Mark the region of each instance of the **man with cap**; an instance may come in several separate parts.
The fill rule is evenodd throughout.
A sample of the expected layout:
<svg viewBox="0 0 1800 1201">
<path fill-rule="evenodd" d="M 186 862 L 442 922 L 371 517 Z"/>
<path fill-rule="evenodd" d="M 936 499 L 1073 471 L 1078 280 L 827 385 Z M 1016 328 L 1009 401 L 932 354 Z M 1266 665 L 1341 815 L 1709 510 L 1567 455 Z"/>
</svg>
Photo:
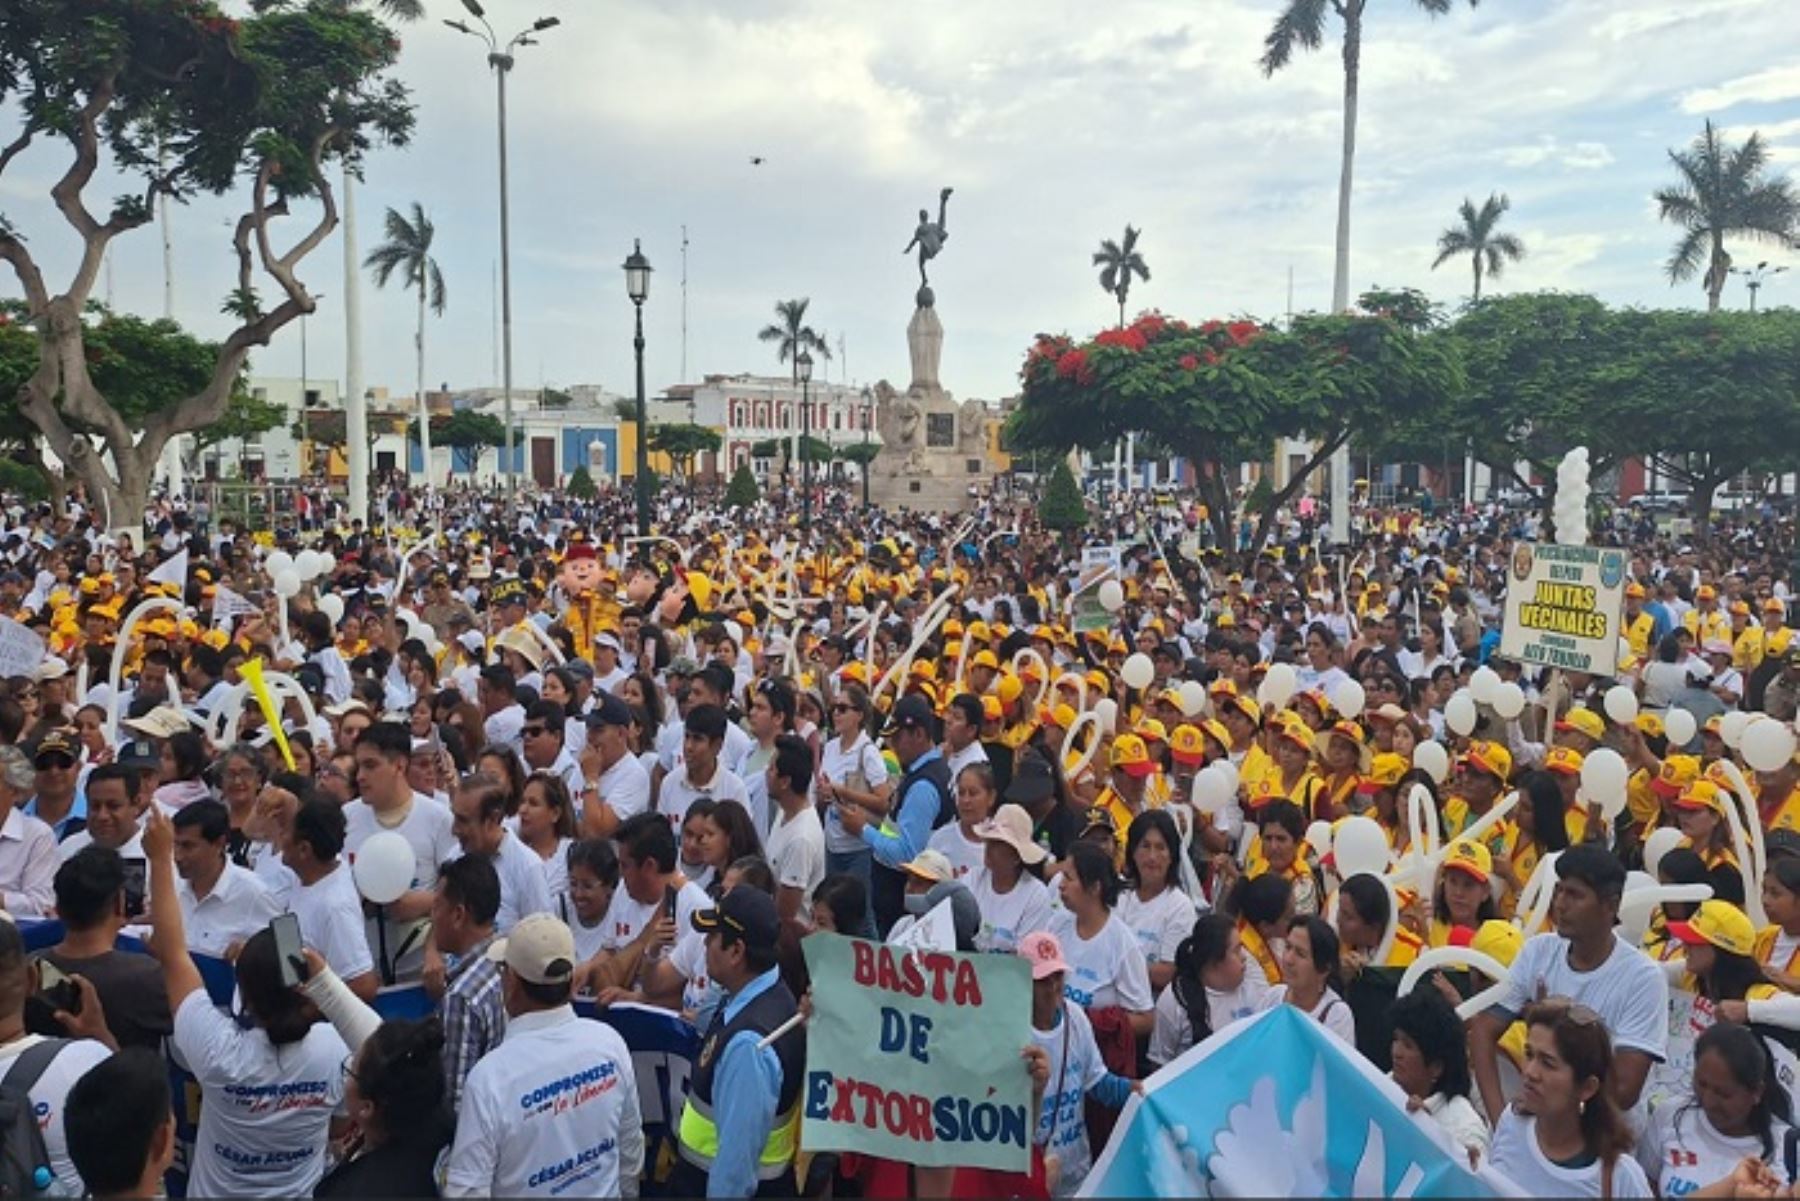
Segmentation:
<svg viewBox="0 0 1800 1201">
<path fill-rule="evenodd" d="M 715 1197 L 794 1196 L 797 1192 L 793 1169 L 800 1127 L 800 1099 L 805 1067 L 805 1028 L 795 1025 L 766 1047 L 762 1040 L 785 1025 L 799 1010 L 794 997 L 781 981 L 777 958 L 779 923 L 774 900 L 757 888 L 740 886 L 725 894 L 716 907 L 692 913 L 691 925 L 705 936 L 706 973 L 725 993 L 702 1042 L 678 1125 L 679 1159 L 670 1190 L 678 1195 Z"/>
<path fill-rule="evenodd" d="M 926 848 L 932 831 L 954 819 L 948 766 L 937 743 L 935 717 L 926 699 L 915 695 L 902 698 L 893 709 L 887 728 L 890 745 L 904 773 L 893 794 L 897 799 L 886 820 L 876 823 L 870 811 L 840 802 L 837 812 L 844 831 L 870 847 L 873 857 L 872 905 L 879 933 L 884 935 L 903 912 L 904 883 L 900 867 Z"/>
<path fill-rule="evenodd" d="M 583 784 L 576 797 L 580 829 L 585 838 L 609 838 L 625 819 L 650 809 L 651 780 L 640 759 L 629 750 L 628 735 L 631 718 L 630 708 L 622 698 L 609 693 L 595 693 L 593 708 L 585 716 L 587 739 L 581 758 Z"/>
<path fill-rule="evenodd" d="M 508 936 L 491 943 L 486 956 L 501 965 L 507 1025 L 501 1045 L 478 1061 L 465 1081 L 455 1137 L 444 1171 L 446 1196 L 636 1196 L 643 1167 L 642 1123 L 631 1051 L 609 1024 L 579 1018 L 571 1005 L 577 956 L 569 928 L 555 916 L 542 912 L 523 918 Z"/>
<path fill-rule="evenodd" d="M 87 822 L 87 800 L 79 784 L 79 753 L 76 741 L 61 731 L 51 731 L 39 744 L 32 758 L 34 773 L 33 794 L 23 807 L 23 812 L 49 825 L 59 841 L 85 829 Z"/>
<path fill-rule="evenodd" d="M 1775 720 L 1793 722 L 1800 707 L 1800 643 L 1793 643 L 1787 650 L 1781 671 L 1767 682 L 1762 699 L 1762 711 Z"/>
</svg>

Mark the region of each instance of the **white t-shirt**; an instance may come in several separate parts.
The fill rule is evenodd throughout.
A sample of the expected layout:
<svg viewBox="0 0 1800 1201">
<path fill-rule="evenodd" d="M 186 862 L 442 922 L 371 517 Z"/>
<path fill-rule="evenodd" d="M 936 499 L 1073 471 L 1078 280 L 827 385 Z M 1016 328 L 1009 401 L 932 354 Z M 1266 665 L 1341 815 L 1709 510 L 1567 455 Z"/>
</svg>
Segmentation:
<svg viewBox="0 0 1800 1201">
<path fill-rule="evenodd" d="M 1305 1012 L 1351 1047 L 1355 1047 L 1355 1032 L 1354 1017 L 1347 1003 L 1333 990 L 1327 987 L 1313 1007 Z M 1258 1006 L 1259 1010 L 1265 1011 L 1287 1002 L 1288 987 L 1285 983 L 1275 985 L 1264 994 Z"/>
<path fill-rule="evenodd" d="M 444 1196 L 619 1196 L 621 1176 L 634 1177 L 642 1170 L 643 1147 L 640 1109 L 631 1053 L 617 1033 L 604 1022 L 580 1019 L 567 1006 L 510 1019 L 500 1048 L 477 1061 L 465 1084 L 454 1141 L 445 1168 Z"/>
<path fill-rule="evenodd" d="M 1116 917 L 1136 936 L 1148 964 L 1173 963 L 1180 943 L 1192 933 L 1197 915 L 1193 902 L 1180 887 L 1169 887 L 1147 902 L 1140 901 L 1136 889 L 1121 890 L 1115 910 Z"/>
<path fill-rule="evenodd" d="M 668 818 L 679 840 L 685 813 L 694 800 L 704 798 L 720 803 L 735 802 L 749 812 L 748 795 L 743 781 L 725 767 L 722 761 L 716 765 L 711 778 L 705 785 L 696 785 L 688 777 L 687 763 L 681 763 L 662 782 L 657 801 L 657 810 Z"/>
<path fill-rule="evenodd" d="M 217 881 L 204 899 L 197 899 L 188 880 L 178 879 L 177 890 L 188 946 L 192 952 L 223 958 L 234 943 L 241 944 L 265 927 L 284 908 L 255 873 L 227 860 Z"/>
<path fill-rule="evenodd" d="M 503 831 L 499 846 L 492 858 L 501 887 L 500 905 L 495 922 L 495 932 L 503 936 L 524 917 L 537 913 L 555 913 L 544 869 L 544 860 L 509 831 Z"/>
<path fill-rule="evenodd" d="M 316 951 L 342 980 L 348 981 L 375 970 L 362 912 L 360 896 L 357 892 L 349 865 L 341 860 L 334 870 L 310 887 L 296 881 L 287 894 L 288 909 L 298 918 L 303 943 Z M 390 945 L 390 955 L 399 948 Z"/>
<path fill-rule="evenodd" d="M 995 892 L 991 875 L 984 870 L 976 876 L 972 889 L 982 920 L 976 939 L 977 949 L 986 952 L 1013 953 L 1025 935 L 1050 928 L 1052 914 L 1051 895 L 1044 882 L 1029 874 L 1022 874 L 1012 889 L 1005 893 Z"/>
<path fill-rule="evenodd" d="M 587 963 L 606 948 L 604 934 L 608 927 L 606 914 L 602 914 L 600 920 L 590 927 L 584 924 L 571 905 L 567 923 L 574 941 L 577 960 L 581 963 Z"/>
<path fill-rule="evenodd" d="M 569 838 L 558 838 L 551 856 L 547 858 L 538 857 L 543 872 L 552 912 L 567 924 L 571 921 L 573 911 L 568 899 L 568 876 L 567 853 L 574 840 Z"/>
<path fill-rule="evenodd" d="M 860 775 L 868 788 L 873 789 L 884 783 L 888 777 L 886 764 L 879 750 L 866 734 L 859 733 L 856 742 L 848 749 L 843 748 L 841 738 L 834 736 L 822 742 L 819 774 L 828 777 L 835 785 L 845 783 L 851 774 Z M 861 837 L 848 835 L 838 820 L 835 805 L 828 812 L 825 821 L 826 846 L 828 851 L 840 854 L 868 850 Z M 817 799 L 817 781 L 815 777 L 815 799 Z"/>
<path fill-rule="evenodd" d="M 1194 1045 L 1194 1032 L 1187 1011 L 1172 985 L 1162 991 L 1155 1004 L 1153 1033 L 1146 1054 L 1150 1062 L 1160 1066 L 1171 1062 Z M 1261 1000 L 1268 990 L 1259 986 L 1247 975 L 1238 988 L 1228 993 L 1205 988 L 1211 1032 L 1216 1033 L 1231 1023 L 1259 1012 Z"/>
<path fill-rule="evenodd" d="M 989 757 L 986 749 L 978 739 L 952 754 L 945 748 L 946 764 L 949 770 L 952 789 L 961 771 L 970 765 L 989 762 Z"/>
<path fill-rule="evenodd" d="M 1049 1070 L 1034 1140 L 1047 1154 L 1056 1156 L 1060 1166 L 1060 1177 L 1052 1186 L 1055 1196 L 1071 1195 L 1088 1173 L 1092 1157 L 1087 1136 L 1084 1103 L 1087 1090 L 1108 1075 L 1088 1019 L 1081 1007 L 1065 998 L 1060 1021 L 1054 1029 L 1045 1031 L 1032 1028 L 1032 1039 L 1049 1055 Z"/>
<path fill-rule="evenodd" d="M 1154 1002 L 1149 983 L 1146 960 L 1137 938 L 1114 912 L 1094 937 L 1086 940 L 1079 935 L 1074 917 L 1065 910 L 1055 914 L 1049 927 L 1059 940 L 1069 969 L 1065 976 L 1065 996 L 1086 1008 L 1120 1007 L 1131 1012 L 1151 1012 Z"/>
<path fill-rule="evenodd" d="M 1651 1128 L 1635 1147 L 1638 1164 L 1651 1176 L 1661 1197 L 1680 1197 L 1725 1178 L 1746 1157 L 1764 1160 L 1777 1177 L 1789 1184 L 1784 1152 L 1787 1124 L 1772 1118 L 1772 1152 L 1766 1155 L 1760 1136 L 1728 1137 L 1719 1132 L 1691 1096 L 1684 1096 L 1661 1103 L 1652 1117 Z"/>
<path fill-rule="evenodd" d="M 86 1195 L 82 1181 L 69 1156 L 65 1131 L 65 1105 L 69 1091 L 81 1077 L 112 1053 L 103 1045 L 95 1040 L 82 1039 L 70 1042 L 61 1049 L 28 1092 L 37 1115 L 54 1181 L 50 1189 L 39 1196 L 81 1197 Z M 39 1035 L 28 1035 L 0 1047 L 0 1076 L 10 1069 L 16 1056 L 43 1040 Z"/>
<path fill-rule="evenodd" d="M 174 1015 L 175 1045 L 201 1085 L 203 1101 L 187 1191 L 195 1197 L 308 1196 L 323 1174 L 329 1123 L 344 1097 L 346 1046 L 330 1024 L 317 1022 L 300 1042 L 276 1049 L 263 1030 L 245 1030 L 216 1008 L 203 989 L 188 994 Z"/>
<path fill-rule="evenodd" d="M 603 771 L 597 782 L 600 800 L 607 805 L 621 822 L 650 808 L 651 782 L 647 769 L 635 755 L 624 754 L 609 768 Z"/>
<path fill-rule="evenodd" d="M 1569 964 L 1568 941 L 1552 932 L 1528 938 L 1515 959 L 1496 1007 L 1516 1018 L 1538 997 L 1566 997 L 1595 1011 L 1607 1026 L 1615 1048 L 1639 1050 L 1659 1062 L 1665 1059 L 1668 1033 L 1668 990 L 1665 975 L 1653 960 L 1615 934 L 1614 950 L 1594 972 L 1578 972 Z"/>
<path fill-rule="evenodd" d="M 974 877 L 984 871 L 986 842 L 980 838 L 970 839 L 963 834 L 960 821 L 952 821 L 932 832 L 927 848 L 941 852 L 952 865 L 953 879 L 971 885 Z"/>
<path fill-rule="evenodd" d="M 363 799 L 355 799 L 344 805 L 346 861 L 353 864 L 355 856 L 369 838 L 380 832 L 398 832 L 412 847 L 415 865 L 410 890 L 434 889 L 439 865 L 459 857 L 462 851 L 452 832 L 453 814 L 449 808 L 414 790 L 404 816 L 395 825 L 384 825 L 375 809 Z M 425 919 L 401 922 L 387 919 L 386 944 L 389 957 L 396 957 L 395 970 L 400 976 L 415 976 L 422 970 L 426 938 L 421 926 Z M 382 943 L 375 916 L 365 919 L 366 938 L 372 951 L 378 952 Z M 412 942 L 403 956 L 399 952 L 411 936 Z"/>
<path fill-rule="evenodd" d="M 1549 1160 L 1538 1145 L 1534 1117 L 1523 1115 L 1510 1105 L 1503 1112 L 1494 1132 L 1488 1165 L 1516 1185 L 1524 1197 L 1601 1197 L 1603 1189 L 1603 1165 L 1597 1161 L 1583 1168 L 1565 1168 Z M 1610 1197 L 1615 1198 L 1646 1198 L 1654 1196 L 1642 1167 L 1630 1155 L 1621 1155 L 1614 1161 Z"/>
<path fill-rule="evenodd" d="M 776 811 L 767 838 L 767 855 L 777 884 L 801 889 L 803 910 L 810 907 L 814 892 L 825 876 L 825 855 L 823 830 L 815 808 L 808 802 L 791 819 Z"/>
<path fill-rule="evenodd" d="M 658 917 L 663 904 L 661 895 L 651 904 L 642 904 L 633 899 L 622 883 L 614 892 L 603 925 L 600 948 L 611 951 L 629 945 L 649 923 Z M 693 912 L 710 908 L 713 902 L 701 888 L 688 880 L 678 891 L 676 903 L 677 942 L 687 939 L 703 940 L 703 936 L 693 929 L 690 920 Z"/>
</svg>

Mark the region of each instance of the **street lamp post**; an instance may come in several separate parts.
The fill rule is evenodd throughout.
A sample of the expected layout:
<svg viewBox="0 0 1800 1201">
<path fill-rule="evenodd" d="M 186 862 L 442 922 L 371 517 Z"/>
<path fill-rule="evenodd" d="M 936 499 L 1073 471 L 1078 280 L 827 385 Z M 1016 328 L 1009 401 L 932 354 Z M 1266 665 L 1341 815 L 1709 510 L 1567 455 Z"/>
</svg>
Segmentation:
<svg viewBox="0 0 1800 1201">
<path fill-rule="evenodd" d="M 311 474 L 312 450 L 310 435 L 310 407 L 308 391 L 307 314 L 304 310 L 300 313 L 301 409 L 302 452 L 301 477 L 303 481 Z M 322 293 L 313 293 L 312 298 L 315 303 L 324 297 Z"/>
<path fill-rule="evenodd" d="M 636 451 L 635 486 L 638 532 L 640 537 L 648 537 L 650 533 L 647 408 L 644 371 L 644 353 L 645 343 L 642 320 L 642 306 L 647 297 L 652 266 L 641 252 L 641 241 L 634 239 L 634 250 L 624 263 L 628 296 L 634 305 L 635 319 L 634 345 L 636 368 Z"/>
<path fill-rule="evenodd" d="M 864 452 L 861 466 L 863 499 L 863 506 L 865 510 L 870 506 L 870 475 L 871 461 L 867 448 L 870 441 L 870 429 L 872 398 L 872 390 L 865 386 L 861 394 L 861 411 Z"/>
<path fill-rule="evenodd" d="M 446 20 L 447 26 L 485 41 L 489 48 L 488 63 L 495 71 L 497 80 L 501 259 L 504 451 L 508 498 L 516 496 L 517 481 L 512 404 L 512 324 L 510 286 L 509 203 L 507 160 L 506 78 L 515 63 L 514 52 L 517 48 L 537 44 L 532 35 L 560 25 L 559 17 L 542 17 L 502 46 L 477 0 L 462 0 L 463 6 L 482 25 L 482 31 L 475 30 L 462 21 Z"/>
<path fill-rule="evenodd" d="M 803 527 L 810 525 L 811 502 L 810 491 L 810 454 L 808 444 L 810 437 L 810 383 L 813 361 L 808 351 L 802 348 L 796 359 L 797 375 L 802 387 L 802 413 L 800 447 L 799 452 Z"/>
<path fill-rule="evenodd" d="M 1746 285 L 1749 292 L 1749 310 L 1753 315 L 1757 310 L 1758 296 L 1760 289 L 1769 277 L 1785 272 L 1789 268 L 1785 266 L 1772 266 L 1766 261 L 1761 261 L 1753 268 L 1728 268 L 1730 274 L 1746 277 Z"/>
</svg>

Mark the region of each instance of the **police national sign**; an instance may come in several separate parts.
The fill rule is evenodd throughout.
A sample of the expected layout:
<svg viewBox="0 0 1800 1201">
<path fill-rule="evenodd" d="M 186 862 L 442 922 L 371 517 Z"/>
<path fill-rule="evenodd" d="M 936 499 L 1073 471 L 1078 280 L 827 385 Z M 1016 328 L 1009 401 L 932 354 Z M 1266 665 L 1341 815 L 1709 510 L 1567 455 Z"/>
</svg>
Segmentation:
<svg viewBox="0 0 1800 1201">
<path fill-rule="evenodd" d="M 814 1013 L 808 1025 L 801 1144 L 806 1151 L 854 1151 L 921 1166 L 1029 1170 L 1036 1115 L 1030 1112 L 1030 1081 L 1022 1051 L 1030 1043 L 1031 981 L 1027 963 L 1014 956 L 952 954 L 816 933 L 802 943 L 813 989 Z"/>
<path fill-rule="evenodd" d="M 1500 655 L 1528 664 L 1570 670 L 1607 678 L 1616 672 L 1627 569 L 1627 555 L 1620 549 L 1543 543 L 1517 543 L 1509 567 Z"/>
</svg>

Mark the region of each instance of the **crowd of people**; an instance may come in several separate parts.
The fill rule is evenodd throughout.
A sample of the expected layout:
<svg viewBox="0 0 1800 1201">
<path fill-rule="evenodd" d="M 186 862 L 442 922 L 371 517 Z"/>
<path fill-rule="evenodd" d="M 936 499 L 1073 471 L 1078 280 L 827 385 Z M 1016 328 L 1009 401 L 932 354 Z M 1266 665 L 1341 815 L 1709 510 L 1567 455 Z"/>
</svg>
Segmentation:
<svg viewBox="0 0 1800 1201">
<path fill-rule="evenodd" d="M 1532 1195 L 1790 1195 L 1799 1139 L 1783 1069 L 1800 1046 L 1800 759 L 1758 770 L 1741 756 L 1746 713 L 1793 728 L 1800 691 L 1793 525 L 1766 514 L 1690 545 L 1624 520 L 1595 533 L 1630 553 L 1615 677 L 1532 669 L 1497 654 L 1508 567 L 1524 519 L 1501 508 L 1358 513 L 1359 544 L 1326 550 L 1311 523 L 1260 554 L 1212 548 L 1196 508 L 1144 495 L 1111 498 L 1078 537 L 1041 529 L 1029 505 L 985 501 L 967 516 L 860 511 L 829 494 L 806 529 L 776 499 L 734 512 L 682 494 L 659 498 L 654 537 L 638 537 L 627 498 L 435 494 L 401 528 L 323 520 L 262 533 L 161 501 L 138 536 L 107 531 L 85 510 L 11 509 L 1 534 L 0 615 L 42 641 L 41 663 L 0 687 L 0 1086 L 29 1093 L 42 1136 L 36 1190 L 59 1195 L 156 1196 L 178 1146 L 167 1055 L 198 1082 L 198 1128 L 184 1162 L 188 1196 L 228 1196 L 1067 1195 L 1079 1187 L 1138 1082 L 1241 1021 L 1291 1005 L 1381 1070 L 1458 1151 Z M 1038 1115 L 1031 1173 L 969 1175 L 807 1149 L 798 1130 L 810 987 L 803 944 L 817 932 L 900 940 L 945 905 L 957 952 L 1022 956 L 1034 982 L 1027 1047 Z M 629 1046 L 604 1016 L 635 1004 L 690 1022 L 700 1049 L 656 1155 Z M 1432 864 L 1404 886 L 1335 863 L 1331 831 L 1353 816 L 1377 822 L 1393 861 Z M 1449 969 L 1397 997 L 1401 970 L 1435 947 L 1468 947 L 1507 968 L 1500 981 Z M 1583 790 L 1583 758 L 1603 747 L 1630 765 L 1627 803 L 1613 812 Z M 372 902 L 358 855 L 401 839 L 412 862 L 405 889 Z M 1527 699 L 1514 717 L 1485 702 L 1465 733 L 1446 716 L 1492 671 Z M 1631 891 L 1657 882 L 1708 891 L 1631 918 Z M 421 986 L 429 1014 L 383 1018 L 384 995 Z M 223 962 L 234 996 L 223 1008 L 203 969 Z M 1456 1007 L 1491 984 L 1500 990 L 1466 1020 Z M 1622 684 L 1635 699 L 1625 720 L 1606 695 Z"/>
</svg>

